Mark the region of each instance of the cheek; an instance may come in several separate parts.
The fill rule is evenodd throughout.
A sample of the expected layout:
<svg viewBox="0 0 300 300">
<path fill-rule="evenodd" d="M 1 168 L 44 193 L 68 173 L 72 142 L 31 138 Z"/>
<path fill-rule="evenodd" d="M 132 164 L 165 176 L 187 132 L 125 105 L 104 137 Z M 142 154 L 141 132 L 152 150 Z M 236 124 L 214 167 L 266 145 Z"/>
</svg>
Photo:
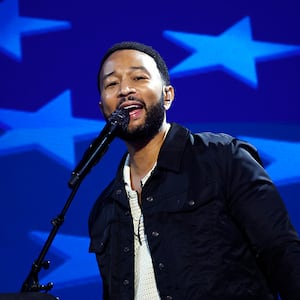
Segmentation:
<svg viewBox="0 0 300 300">
<path fill-rule="evenodd" d="M 156 84 L 151 85 L 149 89 L 148 90 L 148 96 L 152 98 L 153 99 L 157 100 L 158 98 L 160 101 L 163 94 L 162 89 L 163 89 L 161 84 L 160 83 L 156 83 Z"/>
<path fill-rule="evenodd" d="M 104 94 L 102 94 L 101 97 L 101 109 L 102 113 L 106 116 L 108 116 L 113 112 L 114 112 L 117 107 L 117 101 L 115 101 L 111 98 Z"/>
<path fill-rule="evenodd" d="M 102 109 L 101 110 L 103 115 L 107 118 L 110 116 L 115 109 L 111 108 L 111 107 L 106 105 L 102 105 Z"/>
</svg>

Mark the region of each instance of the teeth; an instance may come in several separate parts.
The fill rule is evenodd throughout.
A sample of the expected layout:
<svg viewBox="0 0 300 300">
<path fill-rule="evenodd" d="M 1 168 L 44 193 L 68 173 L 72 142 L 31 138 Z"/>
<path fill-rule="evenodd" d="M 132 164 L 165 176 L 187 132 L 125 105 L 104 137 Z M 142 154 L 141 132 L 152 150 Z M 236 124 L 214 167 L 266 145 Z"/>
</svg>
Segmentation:
<svg viewBox="0 0 300 300">
<path fill-rule="evenodd" d="M 140 106 L 138 105 L 130 105 L 123 108 L 126 110 L 132 110 L 140 108 Z"/>
</svg>

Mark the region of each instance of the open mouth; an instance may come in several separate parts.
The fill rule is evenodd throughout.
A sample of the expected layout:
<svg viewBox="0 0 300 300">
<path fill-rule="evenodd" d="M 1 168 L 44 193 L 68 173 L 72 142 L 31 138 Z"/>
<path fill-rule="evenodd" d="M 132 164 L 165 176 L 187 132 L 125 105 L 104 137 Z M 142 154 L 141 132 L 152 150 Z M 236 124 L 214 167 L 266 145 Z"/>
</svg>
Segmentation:
<svg viewBox="0 0 300 300">
<path fill-rule="evenodd" d="M 131 105 L 125 106 L 122 108 L 130 113 L 135 110 L 141 109 L 143 108 L 142 105 L 133 104 Z"/>
<path fill-rule="evenodd" d="M 127 111 L 128 111 L 129 115 L 132 117 L 138 117 L 138 116 L 143 108 L 143 105 L 138 103 L 134 103 L 132 104 L 124 105 L 122 108 Z"/>
</svg>

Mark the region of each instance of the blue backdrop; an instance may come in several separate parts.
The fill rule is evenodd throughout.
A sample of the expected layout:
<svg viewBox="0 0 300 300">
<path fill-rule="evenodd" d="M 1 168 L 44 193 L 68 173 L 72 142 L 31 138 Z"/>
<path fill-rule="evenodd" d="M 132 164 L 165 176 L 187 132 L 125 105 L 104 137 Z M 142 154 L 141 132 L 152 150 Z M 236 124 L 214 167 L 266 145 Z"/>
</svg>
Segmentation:
<svg viewBox="0 0 300 300">
<path fill-rule="evenodd" d="M 300 231 L 299 205 L 300 183 L 300 116 L 299 112 L 300 80 L 300 6 L 299 0 L 241 1 L 237 0 L 185 1 L 181 2 L 154 0 L 146 2 L 133 1 L 9 0 L 0 0 L 0 165 L 1 205 L 0 292 L 18 292 L 52 227 L 50 222 L 61 210 L 70 192 L 67 184 L 73 169 L 90 142 L 102 129 L 104 122 L 98 107 L 99 96 L 96 85 L 96 75 L 100 58 L 109 46 L 122 40 L 135 40 L 153 45 L 164 57 L 169 67 L 176 94 L 175 102 L 168 114 L 169 121 L 181 123 L 196 131 L 221 131 L 246 139 L 257 147 L 286 204 L 295 227 Z M 115 140 L 102 160 L 85 178 L 47 255 L 51 263 L 50 269 L 40 271 L 40 283 L 55 282 L 51 293 L 63 300 L 101 299 L 101 283 L 94 256 L 88 253 L 87 221 L 90 209 L 97 196 L 113 176 L 120 157 L 125 149 L 120 140 Z"/>
</svg>

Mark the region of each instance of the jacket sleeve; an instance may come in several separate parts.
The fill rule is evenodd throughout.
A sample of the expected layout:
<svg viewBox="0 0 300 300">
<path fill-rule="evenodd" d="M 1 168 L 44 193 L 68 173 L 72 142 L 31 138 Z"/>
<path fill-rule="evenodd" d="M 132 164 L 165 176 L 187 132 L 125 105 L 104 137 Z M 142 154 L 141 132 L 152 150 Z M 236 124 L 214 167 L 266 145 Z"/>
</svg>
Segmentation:
<svg viewBox="0 0 300 300">
<path fill-rule="evenodd" d="M 255 148 L 245 142 L 238 140 L 234 140 L 229 147 L 229 158 L 227 162 L 227 178 L 228 204 L 233 218 L 246 237 L 250 245 L 260 267 L 274 290 L 279 292 L 282 300 L 300 300 L 300 241 L 297 233 L 291 222 L 286 208 L 277 189 L 262 166 L 261 161 Z"/>
</svg>

